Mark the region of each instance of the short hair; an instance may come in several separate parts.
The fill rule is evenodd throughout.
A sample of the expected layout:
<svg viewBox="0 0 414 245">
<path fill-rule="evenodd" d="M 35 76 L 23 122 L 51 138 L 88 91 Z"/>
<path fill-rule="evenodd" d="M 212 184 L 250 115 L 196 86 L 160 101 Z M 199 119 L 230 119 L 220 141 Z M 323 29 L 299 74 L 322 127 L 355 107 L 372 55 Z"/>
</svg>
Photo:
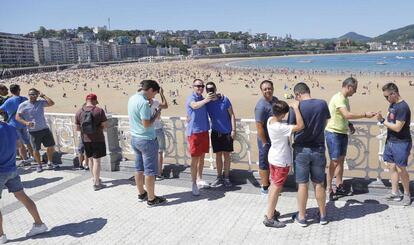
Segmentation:
<svg viewBox="0 0 414 245">
<path fill-rule="evenodd" d="M 8 92 L 8 89 L 5 85 L 1 84 L 0 85 L 0 90 L 7 90 Z"/>
<path fill-rule="evenodd" d="M 346 79 L 342 82 L 342 87 L 345 87 L 350 86 L 354 87 L 356 86 L 358 82 L 355 78 L 351 77 L 350 77 Z"/>
<path fill-rule="evenodd" d="M 213 85 L 215 89 L 216 87 L 216 86 L 214 82 L 208 82 L 204 85 L 207 87 L 209 85 Z"/>
<path fill-rule="evenodd" d="M 33 91 L 37 93 L 38 94 L 39 94 L 39 90 L 38 90 L 35 88 L 30 88 L 29 91 Z"/>
<path fill-rule="evenodd" d="M 196 78 L 198 79 L 194 79 L 193 81 L 193 85 L 196 81 L 199 81 L 203 83 L 204 83 L 204 81 L 200 79 Z"/>
<path fill-rule="evenodd" d="M 20 91 L 20 86 L 16 84 L 11 84 L 9 88 L 10 88 L 10 92 L 13 94 L 19 93 L 17 92 Z"/>
<path fill-rule="evenodd" d="M 159 84 L 155 81 L 153 80 L 143 80 L 143 82 L 142 80 L 140 84 L 141 86 L 141 90 L 146 91 L 150 89 L 151 88 L 155 91 L 159 92 L 160 88 Z"/>
<path fill-rule="evenodd" d="M 289 112 L 289 106 L 285 101 L 279 100 L 273 103 L 272 102 L 272 107 L 273 115 L 275 116 L 279 116 L 285 114 Z"/>
<path fill-rule="evenodd" d="M 399 93 L 399 90 L 396 84 L 392 82 L 390 82 L 386 84 L 382 87 L 382 91 L 387 91 L 392 92 Z"/>
<path fill-rule="evenodd" d="M 261 82 L 260 85 L 260 89 L 262 89 L 262 85 L 266 83 L 270 84 L 273 89 L 273 82 L 269 80 L 265 80 Z"/>
<path fill-rule="evenodd" d="M 298 83 L 294 86 L 294 90 L 293 90 L 295 94 L 310 94 L 310 89 L 307 84 L 304 83 L 304 82 L 300 82 Z"/>
</svg>

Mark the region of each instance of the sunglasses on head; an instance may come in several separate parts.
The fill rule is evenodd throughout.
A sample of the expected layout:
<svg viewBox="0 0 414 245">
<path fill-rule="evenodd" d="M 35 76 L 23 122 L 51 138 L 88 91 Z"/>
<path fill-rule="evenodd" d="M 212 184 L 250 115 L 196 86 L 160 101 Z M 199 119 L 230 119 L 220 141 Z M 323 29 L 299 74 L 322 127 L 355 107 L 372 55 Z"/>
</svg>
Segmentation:
<svg viewBox="0 0 414 245">
<path fill-rule="evenodd" d="M 202 88 L 206 87 L 204 86 L 206 85 L 193 85 L 193 87 Z"/>
</svg>

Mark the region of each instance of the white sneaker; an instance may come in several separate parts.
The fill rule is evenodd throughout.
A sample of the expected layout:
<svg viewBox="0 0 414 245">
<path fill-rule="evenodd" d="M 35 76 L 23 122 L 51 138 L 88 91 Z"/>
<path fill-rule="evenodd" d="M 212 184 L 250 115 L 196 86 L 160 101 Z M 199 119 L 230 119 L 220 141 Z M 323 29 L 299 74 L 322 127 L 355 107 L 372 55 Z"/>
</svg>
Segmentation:
<svg viewBox="0 0 414 245">
<path fill-rule="evenodd" d="M 26 235 L 26 237 L 30 237 L 33 236 L 47 232 L 48 230 L 47 226 L 44 223 L 40 225 L 33 224 L 32 228 Z"/>
<path fill-rule="evenodd" d="M 200 194 L 199 188 L 198 188 L 197 184 L 193 183 L 192 186 L 192 194 L 195 196 L 199 196 Z"/>
<path fill-rule="evenodd" d="M 5 234 L 3 234 L 0 238 L 0 244 L 4 244 L 7 243 L 8 240 Z"/>
<path fill-rule="evenodd" d="M 205 189 L 210 188 L 210 184 L 203 180 L 199 180 L 198 182 L 197 180 L 197 184 L 198 188 L 203 189 Z"/>
</svg>

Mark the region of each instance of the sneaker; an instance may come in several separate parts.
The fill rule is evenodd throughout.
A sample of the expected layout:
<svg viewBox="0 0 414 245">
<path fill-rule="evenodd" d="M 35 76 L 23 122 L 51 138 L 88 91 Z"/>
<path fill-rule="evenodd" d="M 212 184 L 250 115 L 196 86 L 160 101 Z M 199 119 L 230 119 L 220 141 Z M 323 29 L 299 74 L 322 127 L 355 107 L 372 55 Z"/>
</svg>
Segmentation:
<svg viewBox="0 0 414 245">
<path fill-rule="evenodd" d="M 351 192 L 345 189 L 343 184 L 340 184 L 340 185 L 336 187 L 335 195 L 336 193 L 336 195 L 347 196 L 351 194 Z"/>
<path fill-rule="evenodd" d="M 32 157 L 30 157 L 25 161 L 28 161 L 30 163 L 35 161 L 36 160 Z"/>
<path fill-rule="evenodd" d="M 22 160 L 19 165 L 23 167 L 26 166 L 30 166 L 31 164 L 31 162 L 30 161 L 26 159 L 27 160 Z"/>
<path fill-rule="evenodd" d="M 261 194 L 263 195 L 267 195 L 268 193 L 268 189 L 264 189 L 263 186 L 262 186 L 260 190 Z"/>
<path fill-rule="evenodd" d="M 205 189 L 210 188 L 210 184 L 203 180 L 199 180 L 198 182 L 197 180 L 197 185 L 199 189 Z"/>
<path fill-rule="evenodd" d="M 154 196 L 156 197 L 152 200 L 147 200 L 147 204 L 149 207 L 153 207 L 159 205 L 165 204 L 167 201 L 164 197 Z"/>
<path fill-rule="evenodd" d="M 47 226 L 44 223 L 40 225 L 33 224 L 32 228 L 26 235 L 26 237 L 30 237 L 33 236 L 47 232 L 48 230 Z"/>
<path fill-rule="evenodd" d="M 281 228 L 285 227 L 286 225 L 285 223 L 281 222 L 277 219 L 273 218 L 272 219 L 268 219 L 268 218 L 265 214 L 264 218 L 263 223 L 266 227 Z"/>
<path fill-rule="evenodd" d="M 326 215 L 325 216 L 321 216 L 319 212 L 317 214 L 317 219 L 318 219 L 320 224 L 323 225 L 325 225 L 329 223 L 329 222 Z"/>
<path fill-rule="evenodd" d="M 156 178 L 155 176 L 156 181 L 160 181 L 164 180 L 164 177 L 161 175 L 156 175 Z"/>
<path fill-rule="evenodd" d="M 1 237 L 0 235 L 0 244 L 4 244 L 7 243 L 8 240 L 5 234 L 4 233 Z"/>
<path fill-rule="evenodd" d="M 403 197 L 398 193 L 399 194 L 391 193 L 385 198 L 388 201 L 401 201 Z"/>
<path fill-rule="evenodd" d="M 228 178 L 224 178 L 224 186 L 227 187 L 232 187 L 232 183 L 231 183 L 229 178 L 227 177 Z"/>
<path fill-rule="evenodd" d="M 306 219 L 304 219 L 300 220 L 298 217 L 298 213 L 297 213 L 292 216 L 292 220 L 297 224 L 302 227 L 304 227 L 308 226 Z"/>
<path fill-rule="evenodd" d="M 338 200 L 338 196 L 332 191 L 330 191 L 328 197 L 329 197 L 329 201 L 334 201 Z"/>
<path fill-rule="evenodd" d="M 410 206 L 411 204 L 411 198 L 410 194 L 404 194 L 403 201 L 403 205 L 406 206 Z"/>
<path fill-rule="evenodd" d="M 275 210 L 274 213 L 273 219 L 275 220 L 276 219 L 279 217 L 280 217 L 281 214 L 279 214 L 281 213 Z"/>
<path fill-rule="evenodd" d="M 217 188 L 218 187 L 222 186 L 224 182 L 223 183 L 223 178 L 220 176 L 219 176 L 215 179 L 216 180 L 211 183 L 211 187 Z"/>
<path fill-rule="evenodd" d="M 148 194 L 146 191 L 142 194 L 139 194 L 138 196 L 138 200 L 141 202 L 147 201 L 148 199 Z"/>
<path fill-rule="evenodd" d="M 53 165 L 49 163 L 48 162 L 46 170 L 47 169 L 48 170 L 52 170 L 53 169 Z"/>
<path fill-rule="evenodd" d="M 94 192 L 95 191 L 97 191 L 102 189 L 106 187 L 107 186 L 101 183 L 97 184 L 99 185 L 93 185 Z"/>
<path fill-rule="evenodd" d="M 39 164 L 36 168 L 36 172 L 39 173 L 41 173 L 43 170 L 42 166 L 40 165 Z"/>
<path fill-rule="evenodd" d="M 193 183 L 192 186 L 192 195 L 197 196 L 201 195 L 200 194 L 200 192 L 197 184 Z"/>
<path fill-rule="evenodd" d="M 55 163 L 52 163 L 52 168 L 55 170 L 60 169 L 60 165 Z"/>
</svg>

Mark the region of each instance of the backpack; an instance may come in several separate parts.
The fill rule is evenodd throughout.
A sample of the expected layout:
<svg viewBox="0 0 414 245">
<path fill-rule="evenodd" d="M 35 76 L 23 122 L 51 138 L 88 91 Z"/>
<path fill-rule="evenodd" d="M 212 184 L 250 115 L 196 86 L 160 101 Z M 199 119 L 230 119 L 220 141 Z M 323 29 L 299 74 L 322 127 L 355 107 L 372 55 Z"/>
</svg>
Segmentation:
<svg viewBox="0 0 414 245">
<path fill-rule="evenodd" d="M 84 108 L 82 106 L 81 121 L 80 128 L 81 126 L 81 132 L 87 134 L 92 134 L 96 132 L 97 131 L 97 127 L 93 117 L 93 110 L 96 108 L 94 107 L 90 110 L 84 110 Z"/>
</svg>

